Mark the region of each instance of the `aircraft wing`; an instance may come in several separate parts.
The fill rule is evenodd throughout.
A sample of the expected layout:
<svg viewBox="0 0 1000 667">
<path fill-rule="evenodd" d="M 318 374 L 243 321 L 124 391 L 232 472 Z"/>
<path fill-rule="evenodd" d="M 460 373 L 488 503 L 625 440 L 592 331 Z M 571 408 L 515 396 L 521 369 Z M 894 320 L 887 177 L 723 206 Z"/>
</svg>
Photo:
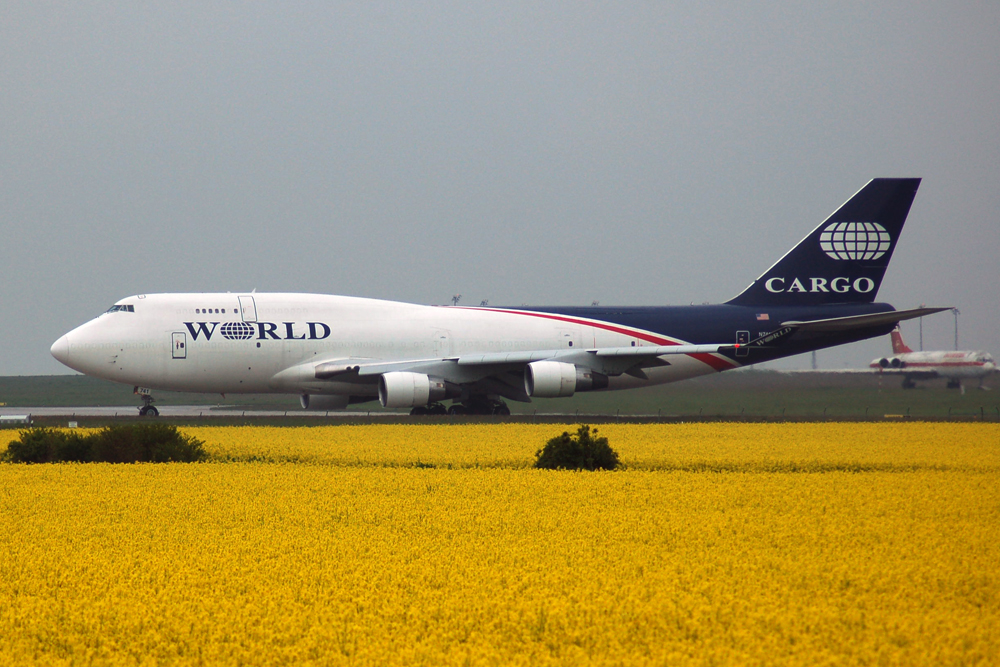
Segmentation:
<svg viewBox="0 0 1000 667">
<path fill-rule="evenodd" d="M 706 344 L 704 345 L 681 345 L 597 348 L 576 350 L 568 349 L 520 352 L 475 354 L 458 357 L 457 362 L 461 365 L 506 364 L 526 364 L 534 361 L 549 360 L 564 361 L 592 367 L 597 364 L 604 365 L 613 364 L 617 360 L 633 366 L 637 361 L 671 355 L 709 354 L 737 348 L 735 344 Z"/>
<path fill-rule="evenodd" d="M 913 370 L 906 368 L 893 368 L 874 368 L 872 372 L 878 373 L 884 375 L 888 375 L 905 376 L 914 379 L 927 380 L 942 377 L 938 371 L 926 369 Z"/>
<path fill-rule="evenodd" d="M 712 354 L 737 348 L 735 344 L 709 344 L 703 345 L 640 346 L 581 349 L 562 349 L 468 354 L 441 358 L 417 358 L 405 360 L 342 358 L 306 362 L 284 370 L 274 376 L 273 382 L 285 386 L 301 386 L 325 381 L 374 385 L 382 374 L 393 372 L 411 372 L 437 377 L 454 384 L 469 385 L 519 401 L 530 401 L 524 389 L 524 369 L 527 364 L 538 361 L 556 361 L 575 365 L 609 376 L 629 375 L 645 378 L 643 369 L 668 365 L 670 356 Z"/>
<path fill-rule="evenodd" d="M 670 365 L 670 357 L 678 355 L 709 355 L 736 350 L 740 345 L 728 343 L 716 343 L 577 349 L 568 348 L 543 350 L 478 353 L 437 358 L 419 358 L 395 360 L 345 358 L 314 360 L 294 366 L 277 374 L 273 380 L 285 385 L 330 381 L 368 385 L 376 383 L 381 375 L 392 372 L 419 373 L 440 378 L 448 382 L 464 385 L 475 385 L 514 400 L 529 401 L 523 387 L 524 368 L 528 364 L 540 361 L 555 361 L 570 364 L 612 377 L 626 374 L 645 379 L 644 369 Z M 747 347 L 766 347 L 778 345 L 801 332 L 822 334 L 881 326 L 942 311 L 948 308 L 919 308 L 910 310 L 817 320 L 782 322 L 778 329 L 748 343 Z"/>
<path fill-rule="evenodd" d="M 355 374 L 358 378 L 373 377 L 389 372 L 403 371 L 439 374 L 446 379 L 462 382 L 464 376 L 481 375 L 483 371 L 493 372 L 514 369 L 536 361 L 560 361 L 590 368 L 595 371 L 611 375 L 618 375 L 634 367 L 665 365 L 669 363 L 659 358 L 672 355 L 709 354 L 737 348 L 735 344 L 707 344 L 703 345 L 686 345 L 545 350 L 470 354 L 451 357 L 387 361 L 373 360 L 340 360 L 317 363 L 315 367 L 315 379 L 330 379 L 348 374 Z"/>
</svg>

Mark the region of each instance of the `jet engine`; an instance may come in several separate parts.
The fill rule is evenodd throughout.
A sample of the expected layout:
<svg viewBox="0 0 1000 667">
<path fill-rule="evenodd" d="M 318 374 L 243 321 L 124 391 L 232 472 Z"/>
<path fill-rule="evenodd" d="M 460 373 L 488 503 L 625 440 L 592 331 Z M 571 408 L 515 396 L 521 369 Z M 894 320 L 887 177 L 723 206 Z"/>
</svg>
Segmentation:
<svg viewBox="0 0 1000 667">
<path fill-rule="evenodd" d="M 379 400 L 383 407 L 394 408 L 400 408 L 422 406 L 445 399 L 458 397 L 462 393 L 460 387 L 441 378 L 413 372 L 389 372 L 380 375 L 378 388 Z"/>
<path fill-rule="evenodd" d="M 893 359 L 884 358 L 880 359 L 878 363 L 881 368 L 892 368 L 897 369 L 905 367 L 905 363 L 898 358 L 891 358 Z"/>
<path fill-rule="evenodd" d="M 300 404 L 303 409 L 322 411 L 344 409 L 349 405 L 350 397 L 345 395 L 327 395 L 321 394 L 317 395 L 303 394 L 300 397 Z"/>
<path fill-rule="evenodd" d="M 606 388 L 609 382 L 607 376 L 575 365 L 562 362 L 550 361 L 539 361 L 528 364 L 525 368 L 524 380 L 526 393 L 531 397 L 548 398 L 569 397 L 579 390 L 580 392 Z"/>
</svg>

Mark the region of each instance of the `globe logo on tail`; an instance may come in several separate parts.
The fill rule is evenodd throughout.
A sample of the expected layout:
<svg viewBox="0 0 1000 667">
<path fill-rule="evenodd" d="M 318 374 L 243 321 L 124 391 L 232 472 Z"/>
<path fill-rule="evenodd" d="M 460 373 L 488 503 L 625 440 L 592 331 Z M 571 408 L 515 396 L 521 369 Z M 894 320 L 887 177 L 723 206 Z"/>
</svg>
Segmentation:
<svg viewBox="0 0 1000 667">
<path fill-rule="evenodd" d="M 891 240 L 888 232 L 879 223 L 869 222 L 834 222 L 827 226 L 820 234 L 820 246 L 829 257 L 840 260 L 872 260 L 881 257 L 890 248 Z"/>
</svg>

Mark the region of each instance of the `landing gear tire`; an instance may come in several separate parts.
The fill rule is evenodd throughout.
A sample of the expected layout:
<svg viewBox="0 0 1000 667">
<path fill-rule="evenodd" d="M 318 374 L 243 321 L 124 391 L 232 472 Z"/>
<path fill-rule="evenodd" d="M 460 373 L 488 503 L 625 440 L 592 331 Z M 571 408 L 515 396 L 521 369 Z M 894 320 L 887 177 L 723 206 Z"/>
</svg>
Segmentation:
<svg viewBox="0 0 1000 667">
<path fill-rule="evenodd" d="M 428 414 L 427 408 L 423 406 L 417 406 L 411 409 L 410 416 L 424 416 Z"/>
<path fill-rule="evenodd" d="M 913 389 L 917 386 L 914 381 L 907 377 L 903 379 L 902 384 L 902 389 Z"/>
<path fill-rule="evenodd" d="M 510 415 L 510 409 L 503 401 L 497 400 L 491 400 L 483 398 L 474 398 L 462 404 L 454 403 L 449 410 L 449 414 L 454 415 L 483 415 L 506 416 Z"/>
<path fill-rule="evenodd" d="M 140 394 L 143 405 L 139 409 L 139 416 L 142 417 L 148 416 L 153 417 L 157 417 L 159 414 L 158 410 L 152 405 L 154 399 L 149 393 Z"/>
<path fill-rule="evenodd" d="M 440 403 L 435 403 L 427 406 L 427 413 L 430 415 L 444 415 L 448 414 L 448 412 L 444 405 Z"/>
</svg>

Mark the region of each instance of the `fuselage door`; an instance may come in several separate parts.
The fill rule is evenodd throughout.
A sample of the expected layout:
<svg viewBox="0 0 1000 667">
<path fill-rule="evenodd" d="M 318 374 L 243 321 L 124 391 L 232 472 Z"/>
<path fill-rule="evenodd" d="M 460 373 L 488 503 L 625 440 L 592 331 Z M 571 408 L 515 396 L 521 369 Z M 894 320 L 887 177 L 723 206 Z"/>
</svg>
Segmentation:
<svg viewBox="0 0 1000 667">
<path fill-rule="evenodd" d="M 436 329 L 433 335 L 432 344 L 435 356 L 442 358 L 446 358 L 452 356 L 452 347 L 451 332 L 443 329 Z"/>
<path fill-rule="evenodd" d="M 254 298 L 251 296 L 239 296 L 240 312 L 243 322 L 257 322 L 257 316 Z"/>
<path fill-rule="evenodd" d="M 580 344 L 579 337 L 576 331 L 571 329 L 559 329 L 558 336 L 557 348 L 561 349 L 568 348 L 579 348 Z"/>
<path fill-rule="evenodd" d="M 182 332 L 174 332 L 172 335 L 172 359 L 186 359 L 186 333 Z"/>
<path fill-rule="evenodd" d="M 735 352 L 736 356 L 748 356 L 749 348 L 745 347 L 750 341 L 750 331 L 736 331 L 736 344 L 742 347 L 737 348 Z"/>
</svg>

